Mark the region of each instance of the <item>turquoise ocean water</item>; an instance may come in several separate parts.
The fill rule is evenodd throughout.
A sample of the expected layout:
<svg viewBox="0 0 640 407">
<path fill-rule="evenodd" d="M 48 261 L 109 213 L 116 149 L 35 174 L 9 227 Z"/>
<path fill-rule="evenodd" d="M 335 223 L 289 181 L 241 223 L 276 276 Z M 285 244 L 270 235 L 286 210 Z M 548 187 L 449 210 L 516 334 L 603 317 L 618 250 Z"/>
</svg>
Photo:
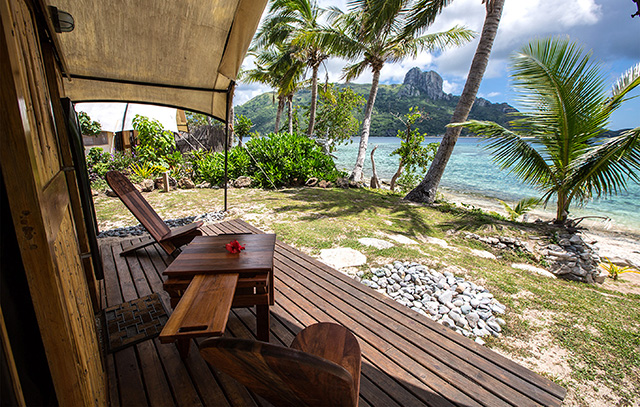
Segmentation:
<svg viewBox="0 0 640 407">
<path fill-rule="evenodd" d="M 501 170 L 492 160 L 490 155 L 482 146 L 484 141 L 477 138 L 459 138 L 453 154 L 443 176 L 441 186 L 455 192 L 473 194 L 503 200 L 512 203 L 526 197 L 538 197 L 542 195 L 532 187 L 524 184 L 506 170 Z M 636 232 L 640 232 L 640 185 L 630 181 L 628 191 L 610 198 L 591 201 L 581 209 L 572 204 L 571 217 L 576 217 L 589 215 L 608 216 L 613 220 L 613 225 Z M 371 176 L 371 168 L 370 151 L 374 146 L 378 145 L 375 155 L 376 168 L 379 178 L 389 180 L 397 169 L 398 156 L 389 156 L 399 145 L 399 139 L 392 137 L 370 137 L 365 166 L 365 175 L 367 182 Z M 355 163 L 359 139 L 355 138 L 351 144 L 339 146 L 335 154 L 337 167 L 350 173 Z M 546 210 L 555 214 L 555 204 L 550 203 Z M 428 138 L 424 143 L 437 142 L 439 138 Z"/>
</svg>

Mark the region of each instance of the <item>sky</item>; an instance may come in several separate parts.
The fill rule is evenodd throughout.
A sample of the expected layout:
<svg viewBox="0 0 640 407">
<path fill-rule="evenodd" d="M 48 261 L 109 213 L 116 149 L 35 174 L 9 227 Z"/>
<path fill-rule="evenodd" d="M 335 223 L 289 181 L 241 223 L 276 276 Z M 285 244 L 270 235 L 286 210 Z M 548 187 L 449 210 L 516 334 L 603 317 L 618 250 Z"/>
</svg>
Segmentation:
<svg viewBox="0 0 640 407">
<path fill-rule="evenodd" d="M 586 50 L 592 50 L 594 59 L 600 61 L 607 88 L 612 86 L 620 75 L 640 62 L 640 17 L 630 18 L 637 10 L 633 0 L 506 0 L 502 17 L 489 62 L 478 96 L 496 103 L 506 102 L 518 108 L 515 95 L 509 84 L 509 68 L 510 56 L 525 45 L 530 39 L 552 36 L 568 36 L 579 43 Z M 475 40 L 461 47 L 434 53 L 423 52 L 415 59 L 407 59 L 397 64 L 386 64 L 381 72 L 381 83 L 388 84 L 402 83 L 406 72 L 416 66 L 425 71 L 434 70 L 444 78 L 444 91 L 456 95 L 461 93 L 478 41 Z M 481 0 L 456 0 L 443 11 L 430 28 L 429 32 L 443 31 L 455 25 L 461 25 L 480 33 L 485 15 L 485 10 Z M 640 125 L 640 97 L 638 97 L 622 105 L 611 118 L 610 129 L 634 128 Z M 239 83 L 236 90 L 234 104 L 239 105 L 271 88 L 263 85 Z M 324 80 L 327 73 L 331 82 L 342 82 L 342 69 L 347 61 L 333 58 L 325 63 L 326 73 L 321 69 L 320 77 Z M 320 7 L 336 6 L 347 11 L 347 0 L 317 0 Z M 367 72 L 352 82 L 359 83 L 371 83 L 371 73 Z M 246 59 L 243 68 L 252 68 L 251 60 Z M 640 86 L 631 93 L 632 97 L 640 95 Z"/>
</svg>

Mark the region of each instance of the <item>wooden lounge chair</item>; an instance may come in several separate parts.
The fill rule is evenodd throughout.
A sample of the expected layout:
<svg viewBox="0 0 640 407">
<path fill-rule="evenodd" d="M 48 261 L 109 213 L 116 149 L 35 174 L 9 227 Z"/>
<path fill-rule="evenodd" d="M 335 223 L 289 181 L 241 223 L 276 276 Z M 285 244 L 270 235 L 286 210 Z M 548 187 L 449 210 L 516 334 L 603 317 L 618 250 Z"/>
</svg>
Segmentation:
<svg viewBox="0 0 640 407">
<path fill-rule="evenodd" d="M 276 406 L 345 406 L 353 407 L 358 405 L 361 359 L 360 347 L 354 335 L 344 327 L 333 323 L 317 323 L 306 328 L 297 335 L 290 348 L 267 343 L 242 339 L 224 338 L 214 338 L 203 341 L 200 346 L 200 353 L 208 363 L 231 376 L 255 393 Z"/>
<path fill-rule="evenodd" d="M 141 224 L 150 234 L 154 240 L 145 240 L 128 248 L 120 253 L 123 256 L 140 248 L 153 244 L 155 240 L 170 256 L 179 247 L 190 242 L 194 237 L 203 235 L 198 228 L 204 223 L 201 221 L 195 222 L 178 228 L 170 229 L 142 196 L 126 176 L 117 171 L 110 171 L 105 176 L 107 182 L 112 189 Z"/>
</svg>

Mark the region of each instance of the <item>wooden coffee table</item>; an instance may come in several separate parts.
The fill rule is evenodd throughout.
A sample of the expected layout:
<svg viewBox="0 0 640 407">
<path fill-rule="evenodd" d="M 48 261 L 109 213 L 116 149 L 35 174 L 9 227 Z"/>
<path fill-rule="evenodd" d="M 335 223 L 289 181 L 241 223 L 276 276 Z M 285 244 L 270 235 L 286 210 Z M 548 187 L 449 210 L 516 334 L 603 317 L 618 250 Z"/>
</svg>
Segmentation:
<svg viewBox="0 0 640 407">
<path fill-rule="evenodd" d="M 187 357 L 190 339 L 195 337 L 218 336 L 224 332 L 230 308 L 234 306 L 256 306 L 257 326 L 257 338 L 269 342 L 269 305 L 273 305 L 273 259 L 276 235 L 272 234 L 228 234 L 226 235 L 196 237 L 168 267 L 163 273 L 169 277 L 164 284 L 165 290 L 169 293 L 174 312 L 160 335 L 160 340 L 164 343 L 177 341 L 181 356 Z M 236 240 L 246 248 L 240 254 L 230 254 L 224 246 L 232 240 Z"/>
</svg>

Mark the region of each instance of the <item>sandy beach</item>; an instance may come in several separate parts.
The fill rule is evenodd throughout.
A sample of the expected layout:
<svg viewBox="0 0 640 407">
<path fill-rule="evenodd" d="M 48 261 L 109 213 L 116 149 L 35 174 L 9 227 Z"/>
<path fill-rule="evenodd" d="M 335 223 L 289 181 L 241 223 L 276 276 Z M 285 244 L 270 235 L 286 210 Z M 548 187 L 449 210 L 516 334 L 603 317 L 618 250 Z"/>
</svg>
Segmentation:
<svg viewBox="0 0 640 407">
<path fill-rule="evenodd" d="M 640 270 L 640 231 L 633 230 L 598 219 L 584 219 L 579 226 L 585 228 L 582 233 L 586 242 L 595 243 L 599 250 L 600 257 L 605 257 L 618 264 L 626 264 Z M 447 201 L 459 204 L 471 205 L 487 211 L 494 211 L 501 214 L 505 214 L 505 210 L 498 200 L 474 194 L 466 194 L 444 189 L 438 190 Z M 527 219 L 531 223 L 537 219 L 548 221 L 553 219 L 555 215 L 552 208 L 537 208 L 528 213 Z"/>
</svg>

